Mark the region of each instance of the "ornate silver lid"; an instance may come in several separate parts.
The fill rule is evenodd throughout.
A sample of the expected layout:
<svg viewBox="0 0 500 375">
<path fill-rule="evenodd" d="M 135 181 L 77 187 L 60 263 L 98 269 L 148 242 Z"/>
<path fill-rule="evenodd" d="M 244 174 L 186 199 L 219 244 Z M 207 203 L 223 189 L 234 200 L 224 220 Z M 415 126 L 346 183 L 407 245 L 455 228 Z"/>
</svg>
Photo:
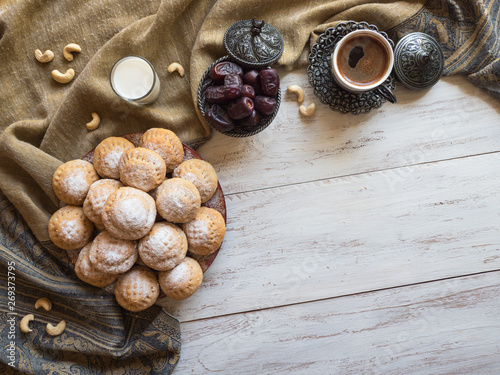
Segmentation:
<svg viewBox="0 0 500 375">
<path fill-rule="evenodd" d="M 274 63 L 281 57 L 284 46 L 283 38 L 277 29 L 262 20 L 251 19 L 253 20 L 242 20 L 235 23 L 228 28 L 224 36 L 224 46 L 228 53 L 234 61 L 246 66 L 255 67 L 265 67 Z"/>
<path fill-rule="evenodd" d="M 444 65 L 444 58 L 442 50 L 437 41 L 429 35 L 421 32 L 414 32 L 403 37 L 397 44 L 395 48 L 395 55 L 394 70 L 397 77 L 406 88 L 420 90 L 427 89 L 437 83 L 443 73 Z"/>
</svg>

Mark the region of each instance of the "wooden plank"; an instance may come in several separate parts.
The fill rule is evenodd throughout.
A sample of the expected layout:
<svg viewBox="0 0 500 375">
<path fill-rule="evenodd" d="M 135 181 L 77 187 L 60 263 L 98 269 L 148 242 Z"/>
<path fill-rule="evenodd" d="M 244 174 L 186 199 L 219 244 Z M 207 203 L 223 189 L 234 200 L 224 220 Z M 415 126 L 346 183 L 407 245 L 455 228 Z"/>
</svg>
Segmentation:
<svg viewBox="0 0 500 375">
<path fill-rule="evenodd" d="M 418 375 L 441 374 L 500 374 L 500 298 L 500 272 L 485 274 L 327 300 L 185 323 L 181 325 L 183 344 L 181 357 L 174 374 L 335 374 L 407 374 Z"/>
<path fill-rule="evenodd" d="M 398 98 L 398 104 L 386 103 L 380 108 L 363 115 L 342 114 L 331 110 L 314 95 L 304 69 L 282 74 L 283 100 L 277 118 L 267 129 L 255 136 L 242 139 L 228 137 L 216 132 L 212 140 L 199 149 L 200 154 L 214 165 L 219 175 L 224 192 L 228 194 L 315 180 L 348 175 L 496 151 L 500 151 L 500 117 L 498 101 L 461 77 L 445 77 L 433 88 L 423 92 L 411 91 L 399 85 L 396 91 Z M 305 104 L 316 103 L 317 111 L 313 117 L 305 118 L 299 115 L 295 95 L 286 93 L 286 88 L 292 84 L 299 84 L 305 89 L 306 97 Z"/>
<path fill-rule="evenodd" d="M 228 224 L 226 236 L 221 251 L 209 270 L 199 291 L 189 299 L 182 302 L 163 300 L 162 304 L 182 321 L 266 308 L 455 276 L 500 269 L 500 202 L 498 198 L 500 183 L 500 153 L 491 154 L 295 185 L 227 196 Z"/>
</svg>

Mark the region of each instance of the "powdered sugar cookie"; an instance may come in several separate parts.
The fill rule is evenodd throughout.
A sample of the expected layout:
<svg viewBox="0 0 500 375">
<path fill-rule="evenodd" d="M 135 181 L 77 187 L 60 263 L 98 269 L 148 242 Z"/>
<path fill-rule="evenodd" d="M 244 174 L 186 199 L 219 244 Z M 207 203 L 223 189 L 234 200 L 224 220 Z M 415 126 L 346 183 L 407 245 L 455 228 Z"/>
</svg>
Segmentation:
<svg viewBox="0 0 500 375">
<path fill-rule="evenodd" d="M 154 189 L 147 192 L 156 202 L 156 200 L 157 192 L 158 188 L 156 188 Z M 164 219 L 158 212 L 158 208 L 157 210 L 157 215 L 155 220 L 156 222 L 163 221 Z"/>
<path fill-rule="evenodd" d="M 203 279 L 203 272 L 197 261 L 187 256 L 182 262 L 170 271 L 163 271 L 159 272 L 158 277 L 161 289 L 165 294 L 166 296 L 176 300 L 182 300 L 188 298 L 197 291 L 201 284 Z"/>
<path fill-rule="evenodd" d="M 103 272 L 96 270 L 92 264 L 89 259 L 89 252 L 93 242 L 90 242 L 81 250 L 78 256 L 75 266 L 75 272 L 79 279 L 91 285 L 102 288 L 107 286 L 116 280 L 117 275 Z"/>
<path fill-rule="evenodd" d="M 217 175 L 211 164 L 200 159 L 190 159 L 181 163 L 173 172 L 173 177 L 183 178 L 193 183 L 199 191 L 202 203 L 207 202 L 214 194 L 217 188 Z"/>
<path fill-rule="evenodd" d="M 96 226 L 100 231 L 104 230 L 101 217 L 102 210 L 106 201 L 111 194 L 119 188 L 125 186 L 120 181 L 109 179 L 102 179 L 93 183 L 90 188 L 86 198 L 83 204 L 84 213 Z"/>
<path fill-rule="evenodd" d="M 104 231 L 97 235 L 93 242 L 89 252 L 89 260 L 97 271 L 114 274 L 119 274 L 125 272 L 131 268 L 138 259 L 137 241 L 125 240 L 113 237 L 109 232 Z"/>
<path fill-rule="evenodd" d="M 122 157 L 119 164 L 120 180 L 125 184 L 147 192 L 157 187 L 165 180 L 166 170 L 165 162 L 159 154 L 151 150 L 144 148 L 134 148 L 126 151 Z"/>
<path fill-rule="evenodd" d="M 155 224 L 148 234 L 139 240 L 138 249 L 139 255 L 144 264 L 156 270 L 163 271 L 172 269 L 184 259 L 186 255 L 188 246 L 186 237 L 184 233 L 180 228 L 173 224 L 165 222 L 161 222 Z"/>
<path fill-rule="evenodd" d="M 181 226 L 184 231 L 188 240 L 188 249 L 193 253 L 199 255 L 208 255 L 216 251 L 221 246 L 226 230 L 224 219 L 220 213 L 214 209 L 205 207 L 201 207 L 193 220 Z"/>
<path fill-rule="evenodd" d="M 179 138 L 171 130 L 160 128 L 151 128 L 142 135 L 139 141 L 139 147 L 147 148 L 156 152 L 162 157 L 165 162 L 167 174 L 168 173 L 172 172 L 175 168 L 178 165 L 183 161 L 184 155 L 184 148 Z"/>
<path fill-rule="evenodd" d="M 141 266 L 134 266 L 132 269 L 118 277 L 115 287 L 115 296 L 118 303 L 127 310 L 136 312 L 144 310 L 155 303 L 159 295 L 160 289 L 156 273 L 147 267 Z"/>
<path fill-rule="evenodd" d="M 82 207 L 72 206 L 65 206 L 56 211 L 50 219 L 48 227 L 49 237 L 56 246 L 65 250 L 75 250 L 84 247 L 90 240 L 94 227 L 93 223 L 85 216 Z"/>
<path fill-rule="evenodd" d="M 194 184 L 187 180 L 179 178 L 166 179 L 157 189 L 156 194 L 156 204 L 158 213 L 166 220 L 175 223 L 184 223 L 193 219 L 201 205 L 201 198 L 198 190 Z"/>
<path fill-rule="evenodd" d="M 101 142 L 95 149 L 93 163 L 95 168 L 99 175 L 103 178 L 119 179 L 120 176 L 119 171 L 119 161 L 126 150 L 135 148 L 134 144 L 126 139 L 121 137 L 108 137 Z"/>
<path fill-rule="evenodd" d="M 99 177 L 91 163 L 83 160 L 71 160 L 59 166 L 54 174 L 52 182 L 53 189 L 57 197 L 64 203 L 77 206 L 82 205 L 90 187 Z"/>
<path fill-rule="evenodd" d="M 123 187 L 118 189 L 110 195 L 105 204 L 102 211 L 102 221 L 105 228 L 108 231 L 115 237 L 128 240 L 135 240 L 141 238 L 149 232 L 155 222 L 156 214 L 156 205 L 154 199 L 146 192 L 130 187 Z"/>
</svg>

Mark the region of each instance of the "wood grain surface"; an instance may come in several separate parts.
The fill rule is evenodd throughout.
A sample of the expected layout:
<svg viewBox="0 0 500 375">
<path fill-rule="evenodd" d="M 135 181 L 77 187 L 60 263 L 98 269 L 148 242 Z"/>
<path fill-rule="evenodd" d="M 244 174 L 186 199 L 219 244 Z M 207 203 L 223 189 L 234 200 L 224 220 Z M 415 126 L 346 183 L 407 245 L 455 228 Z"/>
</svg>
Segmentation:
<svg viewBox="0 0 500 375">
<path fill-rule="evenodd" d="M 380 108 L 363 115 L 342 114 L 332 110 L 315 97 L 304 71 L 293 72 L 282 76 L 283 100 L 275 122 L 264 131 L 252 137 L 236 139 L 214 132 L 214 137 L 198 150 L 202 156 L 216 166 L 225 194 L 255 190 L 304 182 L 414 165 L 429 162 L 499 151 L 500 147 L 500 102 L 461 77 L 445 77 L 431 89 L 422 92 L 409 90 L 399 85 L 396 90 L 398 104 L 386 103 Z M 286 93 L 286 87 L 292 84 L 299 84 L 305 89 L 305 105 L 314 102 L 317 107 L 315 114 L 308 118 L 300 116 L 294 94 Z"/>
<path fill-rule="evenodd" d="M 170 305 L 172 313 L 182 319 L 196 319 L 330 297 L 491 270 L 500 268 L 500 240 L 498 187 L 500 187 L 500 154 L 490 154 L 461 159 L 418 165 L 403 171 L 397 170 L 367 173 L 359 175 L 293 185 L 227 196 L 228 220 L 225 242 L 217 259 L 205 275 L 205 282 L 194 296 L 180 304 L 175 302 Z M 406 177 L 393 184 L 392 173 L 401 173 Z"/>
<path fill-rule="evenodd" d="M 201 289 L 187 301 L 162 300 L 159 304 L 182 321 L 183 351 L 175 374 L 283 374 L 500 374 L 500 199 L 500 106 L 498 100 L 459 77 L 446 77 L 431 89 L 420 93 L 397 86 L 398 104 L 387 103 L 365 115 L 344 115 L 319 102 L 308 83 L 305 71 L 281 72 L 283 96 L 280 112 L 271 126 L 255 136 L 238 140 L 218 133 L 197 152 L 214 166 L 227 199 L 227 234 L 217 258 L 205 275 Z M 294 95 L 286 94 L 286 86 L 299 83 L 306 91 L 305 105 L 314 102 L 318 107 L 312 118 L 301 117 Z"/>
<path fill-rule="evenodd" d="M 500 308 L 500 272 L 494 272 L 470 277 L 465 277 L 326 300 L 190 322 L 182 325 L 183 345 L 181 357 L 176 373 L 215 374 L 381 374 L 385 375 L 394 374 L 500 374 L 499 348 L 500 324 L 498 312 Z"/>
</svg>

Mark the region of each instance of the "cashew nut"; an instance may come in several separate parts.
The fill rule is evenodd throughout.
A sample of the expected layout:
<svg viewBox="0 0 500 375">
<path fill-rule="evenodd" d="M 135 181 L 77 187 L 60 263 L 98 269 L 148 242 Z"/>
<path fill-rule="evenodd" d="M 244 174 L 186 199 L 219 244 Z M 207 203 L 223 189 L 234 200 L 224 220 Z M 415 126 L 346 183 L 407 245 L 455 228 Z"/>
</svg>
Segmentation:
<svg viewBox="0 0 500 375">
<path fill-rule="evenodd" d="M 171 73 L 175 71 L 179 71 L 178 72 L 181 78 L 182 77 L 184 76 L 184 68 L 179 63 L 175 62 L 171 64 L 170 64 L 167 70 L 168 70 L 169 73 Z"/>
<path fill-rule="evenodd" d="M 297 100 L 299 104 L 302 104 L 304 100 L 304 92 L 301 86 L 297 85 L 292 85 L 287 88 L 288 93 L 289 92 L 294 93 L 297 95 Z"/>
<path fill-rule="evenodd" d="M 306 107 L 303 105 L 302 104 L 299 108 L 299 112 L 304 116 L 308 117 L 313 115 L 315 111 L 316 106 L 315 103 L 311 103 L 308 107 Z"/>
<path fill-rule="evenodd" d="M 66 327 L 66 322 L 63 320 L 61 320 L 55 327 L 50 323 L 49 322 L 46 326 L 46 331 L 49 335 L 54 336 L 60 335 L 65 329 Z"/>
<path fill-rule="evenodd" d="M 94 112 L 90 115 L 92 115 L 92 120 L 86 124 L 87 129 L 89 130 L 93 130 L 99 127 L 100 123 L 100 118 L 98 114 Z"/>
<path fill-rule="evenodd" d="M 74 43 L 69 43 L 71 44 L 66 45 L 63 50 L 63 54 L 66 60 L 69 61 L 73 61 L 74 56 L 73 56 L 72 52 L 81 52 L 81 47 L 78 45 Z"/>
<path fill-rule="evenodd" d="M 53 70 L 51 74 L 52 74 L 52 78 L 56 81 L 60 83 L 67 83 L 71 81 L 74 77 L 76 72 L 72 69 L 68 69 L 65 73 L 61 73 L 61 72 L 57 70 Z"/>
<path fill-rule="evenodd" d="M 50 311 L 52 307 L 52 305 L 51 301 L 47 298 L 44 297 L 39 299 L 35 302 L 35 309 L 39 309 L 37 308 L 42 307 L 47 311 Z"/>
<path fill-rule="evenodd" d="M 46 51 L 42 53 L 43 52 L 39 49 L 36 49 L 34 53 L 37 60 L 42 63 L 47 63 L 51 61 L 54 57 L 54 53 L 50 50 L 46 50 Z"/>
<path fill-rule="evenodd" d="M 32 331 L 29 327 L 29 323 L 30 321 L 34 321 L 34 315 L 32 314 L 28 314 L 21 319 L 20 324 L 20 328 L 22 332 L 27 333 Z"/>
</svg>

